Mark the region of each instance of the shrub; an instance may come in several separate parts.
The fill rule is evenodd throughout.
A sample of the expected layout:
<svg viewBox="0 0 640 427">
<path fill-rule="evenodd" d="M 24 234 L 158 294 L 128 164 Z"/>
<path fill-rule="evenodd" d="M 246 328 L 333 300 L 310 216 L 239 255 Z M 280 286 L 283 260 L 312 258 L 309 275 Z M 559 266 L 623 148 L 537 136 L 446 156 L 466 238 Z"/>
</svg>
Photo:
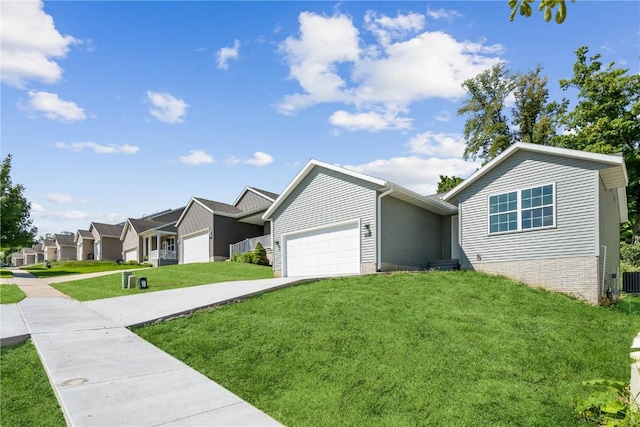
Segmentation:
<svg viewBox="0 0 640 427">
<path fill-rule="evenodd" d="M 240 253 L 236 254 L 231 257 L 231 261 L 246 263 L 261 265 L 270 265 L 267 257 L 266 250 L 261 243 L 258 242 L 255 249 L 252 251 Z"/>
<path fill-rule="evenodd" d="M 640 267 L 640 243 L 634 243 L 630 244 L 622 241 L 620 249 L 621 261 L 629 265 L 636 268 Z"/>
<path fill-rule="evenodd" d="M 138 262 L 134 260 L 130 260 L 126 262 L 126 264 L 131 265 L 137 265 L 138 263 Z"/>
</svg>

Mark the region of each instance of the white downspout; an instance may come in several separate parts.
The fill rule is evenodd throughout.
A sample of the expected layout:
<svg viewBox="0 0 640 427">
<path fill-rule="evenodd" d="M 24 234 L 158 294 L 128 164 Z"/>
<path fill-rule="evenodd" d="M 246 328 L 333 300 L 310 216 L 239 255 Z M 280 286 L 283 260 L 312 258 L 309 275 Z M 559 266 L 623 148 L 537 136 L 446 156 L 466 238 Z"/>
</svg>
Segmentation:
<svg viewBox="0 0 640 427">
<path fill-rule="evenodd" d="M 602 293 L 606 293 L 605 288 L 605 280 L 606 264 L 607 250 L 607 246 L 605 245 L 600 246 L 604 249 L 602 267 L 601 289 L 601 296 L 603 294 Z"/>
<path fill-rule="evenodd" d="M 386 196 L 393 192 L 393 187 L 389 187 L 386 191 L 382 193 L 377 197 L 376 212 L 376 267 L 376 271 L 379 272 L 381 271 L 381 226 L 382 222 L 381 215 L 381 199 Z"/>
</svg>

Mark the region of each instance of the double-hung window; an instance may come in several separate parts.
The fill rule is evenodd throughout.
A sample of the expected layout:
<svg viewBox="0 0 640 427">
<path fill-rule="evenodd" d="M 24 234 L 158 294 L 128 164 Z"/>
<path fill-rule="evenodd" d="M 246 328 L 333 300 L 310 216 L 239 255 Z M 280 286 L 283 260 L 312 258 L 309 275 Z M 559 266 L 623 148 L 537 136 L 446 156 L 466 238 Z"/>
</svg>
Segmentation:
<svg viewBox="0 0 640 427">
<path fill-rule="evenodd" d="M 555 226 L 555 184 L 549 184 L 543 186 L 533 187 L 516 191 L 489 196 L 489 234 L 509 232 L 551 227 Z"/>
</svg>

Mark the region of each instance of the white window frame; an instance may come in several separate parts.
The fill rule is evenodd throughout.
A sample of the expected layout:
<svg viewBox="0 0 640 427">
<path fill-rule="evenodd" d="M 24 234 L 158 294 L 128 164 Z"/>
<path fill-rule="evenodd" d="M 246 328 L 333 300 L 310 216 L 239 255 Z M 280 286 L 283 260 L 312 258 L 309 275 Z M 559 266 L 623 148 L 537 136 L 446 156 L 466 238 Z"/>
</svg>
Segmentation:
<svg viewBox="0 0 640 427">
<path fill-rule="evenodd" d="M 490 236 L 508 234 L 513 233 L 534 231 L 538 230 L 556 228 L 557 226 L 557 201 L 556 182 L 526 187 L 515 190 L 516 194 L 517 207 L 516 211 L 517 215 L 517 229 L 513 230 L 492 232 L 490 219 L 492 215 L 498 215 L 490 213 L 490 201 L 491 197 L 498 196 L 505 194 L 513 193 L 514 190 L 503 191 L 499 193 L 495 193 L 487 195 L 487 234 Z M 553 224 L 545 226 L 525 228 L 522 227 L 522 214 L 523 210 L 530 210 L 540 208 L 547 207 L 550 205 L 543 205 L 539 207 L 534 207 L 522 208 L 522 191 L 531 190 L 537 188 L 542 188 L 549 185 L 552 186 L 552 198 Z"/>
<path fill-rule="evenodd" d="M 175 251 L 175 237 L 167 237 L 163 242 L 163 249 L 166 250 L 171 251 Z"/>
</svg>

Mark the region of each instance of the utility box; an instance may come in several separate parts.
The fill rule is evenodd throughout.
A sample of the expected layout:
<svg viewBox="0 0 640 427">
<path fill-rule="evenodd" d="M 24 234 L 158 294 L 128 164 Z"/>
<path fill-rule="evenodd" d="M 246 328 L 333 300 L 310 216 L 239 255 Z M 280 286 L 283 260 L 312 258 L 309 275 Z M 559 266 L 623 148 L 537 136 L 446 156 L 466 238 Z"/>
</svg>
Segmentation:
<svg viewBox="0 0 640 427">
<path fill-rule="evenodd" d="M 123 272 L 122 273 L 122 289 L 127 289 L 129 286 L 129 277 L 131 276 L 131 272 L 127 271 Z"/>
<path fill-rule="evenodd" d="M 145 277 L 140 277 L 138 280 L 138 288 L 141 289 L 148 289 L 147 278 Z"/>
<path fill-rule="evenodd" d="M 131 289 L 135 289 L 136 281 L 136 277 L 132 275 L 128 277 L 128 288 Z"/>
</svg>

